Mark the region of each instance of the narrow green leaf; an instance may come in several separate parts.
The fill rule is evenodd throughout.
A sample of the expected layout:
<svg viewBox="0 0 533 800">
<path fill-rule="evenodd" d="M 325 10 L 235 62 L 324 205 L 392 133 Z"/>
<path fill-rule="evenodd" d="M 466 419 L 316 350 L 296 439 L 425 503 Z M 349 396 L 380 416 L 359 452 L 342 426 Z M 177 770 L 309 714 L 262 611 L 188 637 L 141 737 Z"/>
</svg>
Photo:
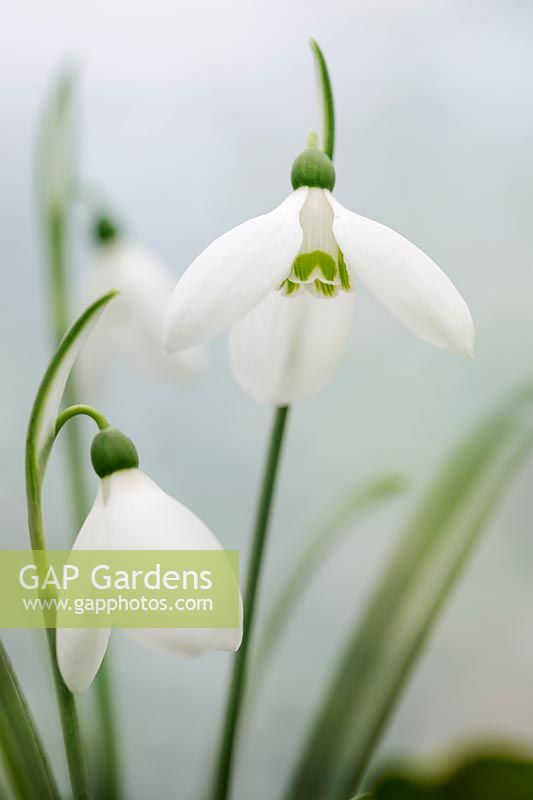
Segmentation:
<svg viewBox="0 0 533 800">
<path fill-rule="evenodd" d="M 323 800 L 344 800 L 357 792 L 377 742 L 445 600 L 461 573 L 473 548 L 502 495 L 533 446 L 533 385 L 529 383 L 509 398 L 462 442 L 443 469 L 408 528 L 361 621 L 354 630 L 314 724 L 287 794 L 289 800 L 317 795 Z"/>
<path fill-rule="evenodd" d="M 55 424 L 68 378 L 77 358 L 97 320 L 107 305 L 118 293 L 113 291 L 108 293 L 97 300 L 79 317 L 63 338 L 42 379 L 31 413 L 27 437 L 27 459 L 34 465 L 40 480 L 48 457 L 55 432 Z"/>
<path fill-rule="evenodd" d="M 2 642 L 0 640 L 0 748 L 15 795 L 23 800 L 59 800 L 60 796 L 32 716 Z"/>
<path fill-rule="evenodd" d="M 254 659 L 252 693 L 257 689 L 288 622 L 296 606 L 310 583 L 329 555 L 345 536 L 353 532 L 353 525 L 371 512 L 405 491 L 407 482 L 404 476 L 397 472 L 384 475 L 362 486 L 358 485 L 350 490 L 346 496 L 332 508 L 323 521 L 310 535 L 305 542 L 303 551 L 299 550 L 281 586 L 278 590 L 266 619 Z"/>
</svg>

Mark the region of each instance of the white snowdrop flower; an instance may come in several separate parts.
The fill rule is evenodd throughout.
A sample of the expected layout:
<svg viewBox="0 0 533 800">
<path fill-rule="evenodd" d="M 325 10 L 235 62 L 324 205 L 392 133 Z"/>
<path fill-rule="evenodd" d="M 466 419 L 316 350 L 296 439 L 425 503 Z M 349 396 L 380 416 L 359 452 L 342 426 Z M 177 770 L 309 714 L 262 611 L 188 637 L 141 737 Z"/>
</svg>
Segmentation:
<svg viewBox="0 0 533 800">
<path fill-rule="evenodd" d="M 347 340 L 353 316 L 353 293 L 359 280 L 400 322 L 425 341 L 472 357 L 474 345 L 474 327 L 469 309 L 450 279 L 425 253 L 390 228 L 346 209 L 332 195 L 335 179 L 334 165 L 326 154 L 313 145 L 302 152 L 294 162 L 291 177 L 294 191 L 274 211 L 250 220 L 222 235 L 197 257 L 180 279 L 171 298 L 165 321 L 164 347 L 173 353 L 200 343 L 230 327 L 230 363 L 238 383 L 258 400 L 279 405 L 291 404 L 324 384 L 332 376 Z"/>
<path fill-rule="evenodd" d="M 91 450 L 93 465 L 100 479 L 97 497 L 73 545 L 74 550 L 224 550 L 213 533 L 193 512 L 163 491 L 138 468 L 138 456 L 133 443 L 116 429 L 106 428 L 95 437 Z M 111 628 L 68 628 L 58 627 L 56 644 L 59 669 L 66 685 L 73 692 L 82 692 L 90 686 L 100 667 L 108 645 Z M 190 655 L 198 654 L 210 649 L 232 651 L 239 649 L 242 637 L 242 603 L 241 599 L 241 626 L 237 628 L 170 628 L 136 629 L 134 634 L 152 644 L 179 654 Z"/>
<path fill-rule="evenodd" d="M 120 295 L 106 311 L 80 358 L 79 381 L 87 394 L 99 387 L 114 358 L 121 355 L 160 380 L 167 381 L 188 382 L 198 377 L 206 366 L 205 350 L 202 346 L 192 347 L 170 356 L 164 352 L 161 343 L 161 324 L 171 295 L 172 285 L 166 270 L 149 252 L 120 233 L 114 224 L 102 216 L 95 225 L 95 248 L 84 291 L 87 300 L 91 301 L 112 289 L 119 289 Z"/>
</svg>

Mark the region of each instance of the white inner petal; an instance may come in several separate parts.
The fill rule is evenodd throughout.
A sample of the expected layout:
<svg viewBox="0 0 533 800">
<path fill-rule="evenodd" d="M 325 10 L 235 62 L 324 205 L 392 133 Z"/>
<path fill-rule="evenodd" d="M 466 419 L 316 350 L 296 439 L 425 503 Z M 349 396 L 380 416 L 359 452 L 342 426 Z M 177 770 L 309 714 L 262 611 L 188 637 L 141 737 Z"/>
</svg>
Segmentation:
<svg viewBox="0 0 533 800">
<path fill-rule="evenodd" d="M 351 287 L 342 252 L 339 248 L 333 232 L 334 213 L 326 192 L 319 188 L 310 188 L 305 202 L 300 212 L 299 219 L 303 235 L 301 248 L 292 264 L 291 271 L 279 287 L 283 294 L 291 296 L 301 290 L 307 290 L 317 297 L 326 298 L 334 297 L 340 289 L 348 292 Z"/>
<path fill-rule="evenodd" d="M 310 188 L 306 201 L 300 213 L 300 221 L 303 232 L 303 240 L 300 254 L 312 253 L 318 251 L 330 255 L 336 263 L 338 255 L 338 247 L 333 232 L 333 226 L 334 214 L 323 190 L 319 188 Z M 320 269 L 316 268 L 312 276 L 306 281 L 301 282 L 311 283 L 315 278 L 330 283 L 338 285 L 340 281 L 337 276 L 332 281 L 322 275 Z"/>
</svg>

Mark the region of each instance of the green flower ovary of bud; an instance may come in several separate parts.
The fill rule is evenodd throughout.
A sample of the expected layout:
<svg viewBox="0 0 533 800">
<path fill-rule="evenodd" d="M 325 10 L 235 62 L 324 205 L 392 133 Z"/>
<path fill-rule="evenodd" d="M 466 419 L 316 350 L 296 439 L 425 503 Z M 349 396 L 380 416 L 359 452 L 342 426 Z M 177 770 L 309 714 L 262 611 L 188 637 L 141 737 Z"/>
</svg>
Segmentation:
<svg viewBox="0 0 533 800">
<path fill-rule="evenodd" d="M 298 155 L 293 164 L 291 172 L 291 179 L 292 185 L 295 190 L 303 186 L 308 187 L 316 187 L 332 191 L 334 187 L 336 178 L 333 164 L 330 158 L 322 151 L 315 147 L 308 147 Z"/>
<path fill-rule="evenodd" d="M 101 479 L 118 471 L 138 467 L 139 461 L 136 449 L 132 441 L 117 429 L 109 427 L 102 430 L 94 437 L 91 447 L 91 462 L 96 473 Z"/>
<path fill-rule="evenodd" d="M 100 245 L 105 246 L 115 242 L 119 235 L 119 230 L 115 222 L 111 220 L 108 216 L 100 215 L 93 221 L 93 226 L 92 233 L 94 241 Z"/>
</svg>

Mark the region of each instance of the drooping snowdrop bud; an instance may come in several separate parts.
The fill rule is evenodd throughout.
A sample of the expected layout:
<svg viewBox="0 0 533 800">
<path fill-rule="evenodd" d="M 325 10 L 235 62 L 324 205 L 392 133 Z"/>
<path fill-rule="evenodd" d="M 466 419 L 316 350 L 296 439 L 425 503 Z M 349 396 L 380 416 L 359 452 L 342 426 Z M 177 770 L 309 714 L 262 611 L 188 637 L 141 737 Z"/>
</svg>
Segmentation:
<svg viewBox="0 0 533 800">
<path fill-rule="evenodd" d="M 86 299 L 91 300 L 112 289 L 120 290 L 120 294 L 113 307 L 108 308 L 80 358 L 79 379 L 87 393 L 94 392 L 94 388 L 101 384 L 103 376 L 115 357 L 121 355 L 161 380 L 187 382 L 199 376 L 205 367 L 205 351 L 203 347 L 194 347 L 171 356 L 165 353 L 161 345 L 161 324 L 171 293 L 172 286 L 168 275 L 162 265 L 140 246 L 130 241 L 110 217 L 101 215 L 94 221 L 93 230 L 94 249 L 85 288 Z"/>
<path fill-rule="evenodd" d="M 137 452 L 131 440 L 115 428 L 107 428 L 97 434 L 91 446 L 91 459 L 100 482 L 96 499 L 73 545 L 74 550 L 223 550 L 222 546 L 215 536 L 201 520 L 187 508 L 164 492 L 139 469 Z M 72 692 L 82 692 L 90 686 L 104 658 L 110 634 L 110 628 L 57 628 L 57 655 L 59 668 L 66 685 Z M 210 649 L 234 651 L 239 648 L 242 637 L 242 626 L 234 629 L 224 628 L 181 629 L 173 628 L 136 629 L 135 636 L 157 646 L 179 654 L 194 655 Z"/>
<path fill-rule="evenodd" d="M 290 404 L 323 385 L 333 374 L 348 337 L 353 316 L 353 293 L 359 281 L 404 325 L 423 340 L 466 356 L 474 354 L 474 327 L 468 307 L 451 281 L 426 254 L 390 228 L 345 209 L 332 195 L 336 175 L 330 156 L 318 149 L 315 136 L 293 164 L 291 178 L 294 192 L 272 212 L 247 221 L 217 239 L 192 262 L 177 284 L 168 307 L 164 330 L 164 346 L 171 354 L 230 329 L 230 359 L 234 375 L 241 386 L 259 400 L 277 405 Z M 328 83 L 325 96 L 330 105 L 330 155 L 333 151 L 333 107 L 328 75 L 323 72 Z"/>
</svg>

